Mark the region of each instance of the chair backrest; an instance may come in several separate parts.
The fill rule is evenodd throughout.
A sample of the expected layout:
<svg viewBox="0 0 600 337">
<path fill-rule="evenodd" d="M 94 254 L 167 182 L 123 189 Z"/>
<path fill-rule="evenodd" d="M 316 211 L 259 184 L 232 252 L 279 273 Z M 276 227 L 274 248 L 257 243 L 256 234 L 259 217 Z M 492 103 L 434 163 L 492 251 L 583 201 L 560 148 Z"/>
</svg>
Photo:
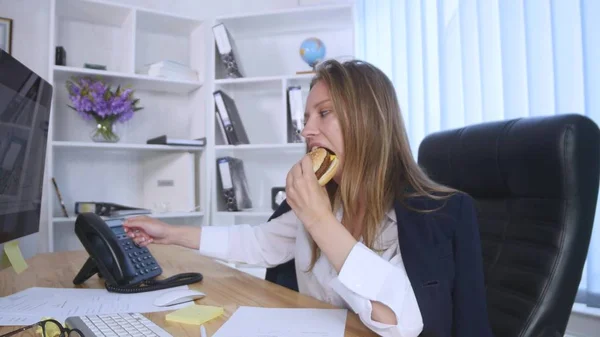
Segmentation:
<svg viewBox="0 0 600 337">
<path fill-rule="evenodd" d="M 568 114 L 545 117 L 534 117 L 479 124 L 433 134 L 426 137 L 419 147 L 418 162 L 433 180 L 468 193 L 475 199 L 481 235 L 487 298 L 490 320 L 495 337 L 514 337 L 563 336 L 578 287 L 587 253 L 594 220 L 600 178 L 600 131 L 593 121 L 582 115 Z"/>
</svg>

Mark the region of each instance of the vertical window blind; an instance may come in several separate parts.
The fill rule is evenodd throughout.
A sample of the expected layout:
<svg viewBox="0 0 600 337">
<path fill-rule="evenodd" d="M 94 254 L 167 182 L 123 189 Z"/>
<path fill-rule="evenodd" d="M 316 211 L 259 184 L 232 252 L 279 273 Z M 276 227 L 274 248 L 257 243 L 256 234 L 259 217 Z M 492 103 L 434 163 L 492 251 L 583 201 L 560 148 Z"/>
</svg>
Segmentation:
<svg viewBox="0 0 600 337">
<path fill-rule="evenodd" d="M 395 86 L 413 150 L 415 154 L 422 139 L 429 133 L 483 122 L 532 116 L 574 113 L 585 114 L 600 125 L 600 13 L 600 1 L 592 0 L 396 0 L 357 0 L 356 56 L 377 66 L 389 76 Z M 592 306 L 600 307 L 600 227 L 596 224 L 577 300 Z"/>
</svg>

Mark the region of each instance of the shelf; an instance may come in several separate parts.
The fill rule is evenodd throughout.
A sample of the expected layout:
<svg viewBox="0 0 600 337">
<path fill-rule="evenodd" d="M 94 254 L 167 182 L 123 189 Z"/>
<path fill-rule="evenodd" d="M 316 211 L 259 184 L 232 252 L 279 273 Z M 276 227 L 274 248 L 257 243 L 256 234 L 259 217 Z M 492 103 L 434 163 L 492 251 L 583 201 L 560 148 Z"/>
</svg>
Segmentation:
<svg viewBox="0 0 600 337">
<path fill-rule="evenodd" d="M 280 76 L 266 76 L 252 77 L 234 78 L 216 79 L 214 83 L 218 85 L 229 84 L 243 84 L 254 83 L 275 81 L 292 80 L 310 80 L 316 74 L 309 74 L 290 75 Z"/>
<path fill-rule="evenodd" d="M 255 211 L 239 211 L 235 212 L 223 211 L 218 211 L 217 210 L 216 215 L 220 216 L 224 216 L 253 217 L 263 217 L 267 218 L 271 216 L 274 212 L 275 211 L 269 210 L 257 210 Z"/>
<path fill-rule="evenodd" d="M 305 151 L 307 145 L 303 143 L 291 143 L 289 144 L 253 144 L 231 145 L 216 145 L 215 148 L 218 151 Z"/>
<path fill-rule="evenodd" d="M 185 218 L 201 217 L 204 216 L 204 212 L 167 212 L 163 213 L 144 214 L 147 216 L 159 219 Z M 57 223 L 74 222 L 76 219 L 76 217 L 72 216 L 70 217 L 54 217 L 52 222 Z"/>
<path fill-rule="evenodd" d="M 161 78 L 138 74 L 133 74 L 109 71 L 61 66 L 54 66 L 54 75 L 56 81 L 65 81 L 77 76 L 98 76 L 104 78 L 109 83 L 115 85 L 130 86 L 137 91 L 156 91 L 183 94 L 189 93 L 201 87 L 202 83 L 198 81 L 175 80 L 171 79 Z"/>
<path fill-rule="evenodd" d="M 290 9 L 275 10 L 269 11 L 217 17 L 216 20 L 225 24 L 230 31 L 236 35 L 246 35 L 293 32 L 301 32 L 332 29 L 346 29 L 350 27 L 349 23 L 353 20 L 353 4 L 343 4 L 341 5 L 309 6 Z"/>
<path fill-rule="evenodd" d="M 115 143 L 101 143 L 85 142 L 63 141 L 55 141 L 51 144 L 56 147 L 71 148 L 109 149 L 120 150 L 129 150 L 136 151 L 140 150 L 157 151 L 184 151 L 199 152 L 205 149 L 201 147 L 187 146 L 157 145 L 151 144 L 137 144 Z"/>
<path fill-rule="evenodd" d="M 200 147 L 182 146 L 156 145 L 142 144 L 110 143 L 76 142 L 72 141 L 53 141 L 52 146 L 57 150 L 68 150 L 69 153 L 84 154 L 88 154 L 92 151 L 98 151 L 105 154 L 126 156 L 128 158 L 138 158 L 148 156 L 154 156 L 163 153 L 186 152 L 201 152 L 205 149 Z"/>
</svg>

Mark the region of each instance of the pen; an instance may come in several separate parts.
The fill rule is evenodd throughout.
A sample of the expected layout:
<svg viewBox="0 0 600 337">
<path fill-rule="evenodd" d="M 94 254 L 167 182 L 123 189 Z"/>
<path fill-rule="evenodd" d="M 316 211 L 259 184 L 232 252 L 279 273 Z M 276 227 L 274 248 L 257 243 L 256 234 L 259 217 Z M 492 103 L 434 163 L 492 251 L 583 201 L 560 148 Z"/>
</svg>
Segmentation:
<svg viewBox="0 0 600 337">
<path fill-rule="evenodd" d="M 202 324 L 201 326 L 201 337 L 208 337 L 207 334 L 205 327 Z"/>
</svg>

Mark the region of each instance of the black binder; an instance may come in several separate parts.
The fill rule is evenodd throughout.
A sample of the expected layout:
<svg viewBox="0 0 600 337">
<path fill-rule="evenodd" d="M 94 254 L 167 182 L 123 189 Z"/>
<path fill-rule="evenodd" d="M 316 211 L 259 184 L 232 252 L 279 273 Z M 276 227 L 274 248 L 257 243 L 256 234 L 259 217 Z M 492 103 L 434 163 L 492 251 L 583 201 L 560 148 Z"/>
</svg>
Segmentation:
<svg viewBox="0 0 600 337">
<path fill-rule="evenodd" d="M 215 41 L 218 53 L 225 68 L 228 77 L 233 78 L 239 78 L 244 77 L 239 60 L 236 60 L 237 49 L 229 32 L 223 23 L 220 23 L 212 27 Z"/>
<path fill-rule="evenodd" d="M 287 102 L 288 138 L 287 136 L 288 143 L 303 143 L 304 139 L 301 134 L 304 122 L 304 106 L 302 99 L 301 86 L 289 86 L 287 89 Z"/>
<path fill-rule="evenodd" d="M 142 208 L 127 206 L 119 204 L 108 202 L 96 202 L 92 201 L 88 202 L 81 202 L 75 202 L 75 214 L 80 214 L 86 212 L 91 212 L 101 216 L 108 216 L 106 217 L 119 216 L 133 215 L 140 214 L 149 214 L 152 212 L 150 210 Z"/>
<path fill-rule="evenodd" d="M 216 110 L 228 140 L 228 143 L 232 145 L 246 144 L 250 144 L 249 140 L 239 114 L 234 100 L 221 90 L 217 90 L 213 94 L 215 100 Z"/>
<path fill-rule="evenodd" d="M 217 158 L 217 163 L 223 199 L 224 199 L 227 211 L 239 211 L 252 208 L 252 203 L 246 176 L 245 174 L 243 162 L 241 159 L 227 156 L 225 157 Z"/>
<path fill-rule="evenodd" d="M 147 140 L 147 144 L 164 145 L 183 146 L 187 146 L 202 147 L 206 145 L 206 138 L 204 137 L 196 139 L 191 140 L 183 139 L 176 139 L 169 137 L 165 135 L 162 135 L 157 137 L 153 138 Z"/>
</svg>

